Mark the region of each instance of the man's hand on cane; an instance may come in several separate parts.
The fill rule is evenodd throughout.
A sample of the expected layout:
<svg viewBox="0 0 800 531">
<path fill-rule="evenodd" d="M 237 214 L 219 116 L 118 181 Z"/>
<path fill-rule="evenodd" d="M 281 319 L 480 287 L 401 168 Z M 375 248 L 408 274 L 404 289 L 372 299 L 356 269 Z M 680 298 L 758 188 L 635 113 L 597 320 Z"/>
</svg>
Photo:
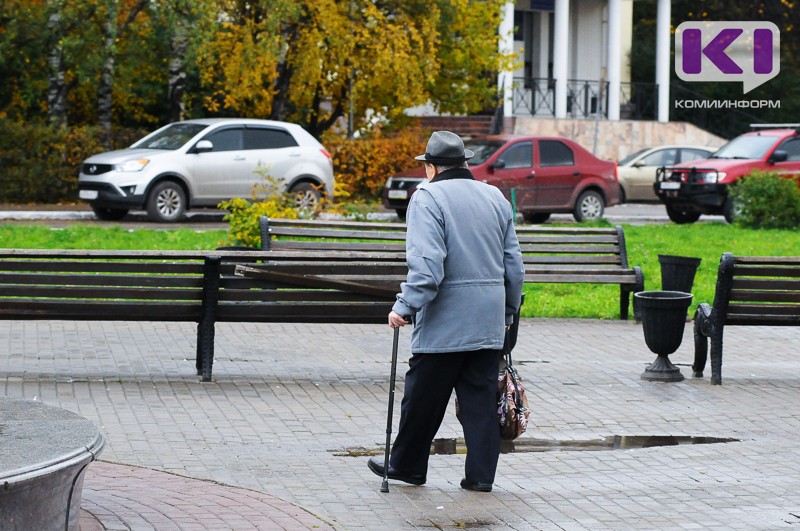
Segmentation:
<svg viewBox="0 0 800 531">
<path fill-rule="evenodd" d="M 396 328 L 401 327 L 409 323 L 407 318 L 393 311 L 388 314 L 388 323 L 391 328 Z"/>
</svg>

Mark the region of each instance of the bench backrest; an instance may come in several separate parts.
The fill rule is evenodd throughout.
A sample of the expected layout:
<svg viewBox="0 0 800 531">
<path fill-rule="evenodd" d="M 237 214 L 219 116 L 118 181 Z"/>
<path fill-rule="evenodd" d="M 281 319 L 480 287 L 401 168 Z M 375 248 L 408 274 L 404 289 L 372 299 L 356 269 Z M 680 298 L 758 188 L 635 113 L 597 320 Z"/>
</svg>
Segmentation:
<svg viewBox="0 0 800 531">
<path fill-rule="evenodd" d="M 381 223 L 346 221 L 296 220 L 276 219 L 262 217 L 260 223 L 263 250 L 356 250 L 366 252 L 392 252 L 405 253 L 405 239 L 406 225 L 401 223 Z"/>
<path fill-rule="evenodd" d="M 537 226 L 520 226 L 516 228 L 526 268 L 526 280 L 530 282 L 584 282 L 590 277 L 599 283 L 630 283 L 635 276 L 628 264 L 623 228 L 619 226 L 611 228 L 569 228 Z M 262 248 L 266 250 L 351 251 L 397 253 L 397 259 L 404 259 L 406 224 L 394 223 L 269 219 L 265 217 L 261 219 Z"/>
<path fill-rule="evenodd" d="M 100 316 L 104 319 L 195 321 L 199 320 L 204 282 L 204 256 L 196 254 L 188 256 L 182 253 L 15 250 L 17 251 L 0 251 L 0 317 L 7 319 L 37 319 L 43 313 L 50 319 L 93 320 Z"/>
<path fill-rule="evenodd" d="M 779 325 L 793 326 L 800 325 L 800 257 L 735 256 L 731 253 L 724 253 L 721 258 L 718 273 L 714 303 L 715 318 L 720 320 L 722 324 L 743 325 Z"/>
<path fill-rule="evenodd" d="M 281 252 L 204 251 L 192 252 L 157 251 L 4 250 L 0 250 L 0 319 L 130 320 L 153 321 L 309 322 L 384 323 L 406 271 L 402 261 L 381 262 L 381 253 Z M 248 278 L 236 275 L 236 267 L 266 263 L 272 273 L 289 277 L 268 279 Z M 348 283 L 362 284 L 362 289 L 351 287 Z"/>
</svg>

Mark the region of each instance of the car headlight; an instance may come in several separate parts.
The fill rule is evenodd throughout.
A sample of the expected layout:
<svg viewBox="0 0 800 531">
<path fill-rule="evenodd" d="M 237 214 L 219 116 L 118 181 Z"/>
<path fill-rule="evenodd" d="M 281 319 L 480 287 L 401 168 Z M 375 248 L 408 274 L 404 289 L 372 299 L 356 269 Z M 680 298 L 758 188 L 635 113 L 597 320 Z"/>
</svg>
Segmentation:
<svg viewBox="0 0 800 531">
<path fill-rule="evenodd" d="M 721 181 L 725 179 L 726 173 L 724 172 L 708 172 L 703 174 L 702 175 L 703 181 L 707 183 L 713 184 Z"/>
<path fill-rule="evenodd" d="M 149 163 L 149 159 L 140 159 L 136 160 L 127 161 L 123 163 L 114 165 L 114 170 L 122 172 L 132 172 L 141 171 Z"/>
</svg>

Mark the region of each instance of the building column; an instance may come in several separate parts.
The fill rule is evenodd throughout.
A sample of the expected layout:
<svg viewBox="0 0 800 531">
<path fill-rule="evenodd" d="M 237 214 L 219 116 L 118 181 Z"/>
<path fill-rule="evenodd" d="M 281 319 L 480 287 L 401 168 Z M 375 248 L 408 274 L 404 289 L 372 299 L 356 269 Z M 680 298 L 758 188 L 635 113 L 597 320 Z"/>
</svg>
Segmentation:
<svg viewBox="0 0 800 531">
<path fill-rule="evenodd" d="M 566 118 L 567 114 L 567 84 L 569 57 L 569 0 L 556 0 L 554 8 L 554 30 L 553 73 L 555 84 L 555 118 Z"/>
<path fill-rule="evenodd" d="M 621 0 L 608 0 L 608 100 L 608 104 L 607 115 L 609 120 L 619 120 L 620 116 L 620 87 L 621 65 Z"/>
<path fill-rule="evenodd" d="M 670 56 L 671 42 L 670 38 L 671 16 L 671 0 L 658 0 L 657 11 L 657 23 L 656 62 L 656 84 L 658 91 L 658 97 L 657 118 L 659 122 L 669 122 L 669 116 L 670 70 L 671 66 Z"/>
<path fill-rule="evenodd" d="M 539 67 L 537 72 L 533 73 L 533 77 L 537 77 L 544 80 L 549 80 L 550 73 L 549 68 L 549 46 L 550 38 L 549 34 L 550 28 L 549 22 L 550 12 L 544 11 L 539 12 L 539 26 L 534 28 L 535 33 L 533 37 L 537 39 L 537 43 L 539 54 L 538 63 Z"/>
<path fill-rule="evenodd" d="M 503 17 L 500 24 L 499 31 L 499 53 L 506 55 L 514 54 L 514 1 L 506 1 L 503 11 Z M 503 70 L 498 77 L 498 93 L 503 98 L 502 103 L 504 118 L 513 116 L 513 70 Z"/>
</svg>

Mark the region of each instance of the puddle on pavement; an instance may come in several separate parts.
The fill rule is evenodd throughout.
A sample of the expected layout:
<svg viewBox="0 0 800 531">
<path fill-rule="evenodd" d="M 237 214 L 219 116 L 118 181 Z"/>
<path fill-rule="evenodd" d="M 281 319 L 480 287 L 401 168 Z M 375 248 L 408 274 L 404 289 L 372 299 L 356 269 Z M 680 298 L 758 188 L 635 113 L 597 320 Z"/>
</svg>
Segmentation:
<svg viewBox="0 0 800 531">
<path fill-rule="evenodd" d="M 581 451 L 599 451 L 637 449 L 661 446 L 671 446 L 701 444 L 712 444 L 736 442 L 740 439 L 696 436 L 658 436 L 654 435 L 646 436 L 617 436 L 607 436 L 603 439 L 583 440 L 558 440 L 521 438 L 514 441 L 501 441 L 501 453 L 552 452 Z M 431 449 L 431 454 L 447 455 L 467 453 L 463 438 L 440 438 L 434 440 Z M 342 451 L 334 451 L 334 455 L 357 457 L 383 454 L 385 448 L 373 449 L 360 447 L 346 449 Z"/>
<path fill-rule="evenodd" d="M 587 440 L 558 440 L 521 438 L 514 441 L 501 441 L 501 453 L 550 452 L 579 451 L 601 451 L 623 449 L 636 449 L 660 446 L 672 446 L 692 444 L 709 444 L 735 442 L 739 439 L 724 438 L 684 436 L 610 436 L 603 439 Z M 463 439 L 435 439 L 432 448 L 432 454 L 455 454 L 466 453 L 466 448 Z"/>
</svg>

